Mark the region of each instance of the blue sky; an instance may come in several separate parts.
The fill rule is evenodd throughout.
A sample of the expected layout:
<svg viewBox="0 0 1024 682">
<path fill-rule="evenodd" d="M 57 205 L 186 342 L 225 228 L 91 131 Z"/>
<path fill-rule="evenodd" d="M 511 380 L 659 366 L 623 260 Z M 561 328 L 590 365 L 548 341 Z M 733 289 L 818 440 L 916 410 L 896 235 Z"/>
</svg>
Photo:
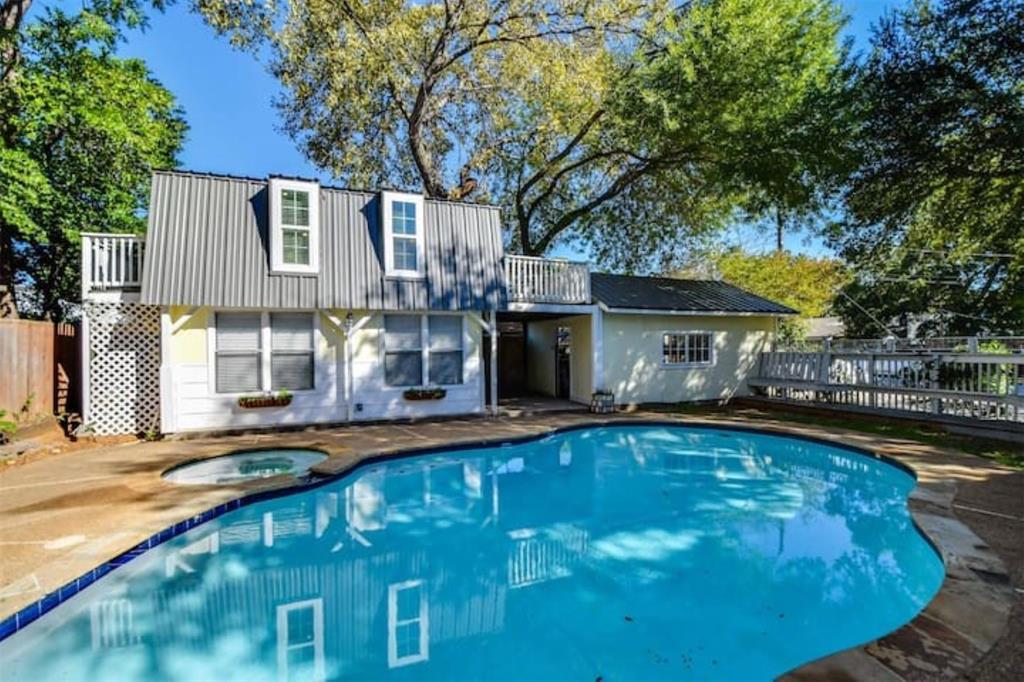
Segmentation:
<svg viewBox="0 0 1024 682">
<path fill-rule="evenodd" d="M 234 50 L 225 39 L 217 37 L 198 16 L 187 11 L 187 3 L 179 2 L 163 13 L 153 13 L 148 30 L 131 32 L 120 54 L 144 59 L 152 72 L 179 99 L 191 128 L 180 159 L 182 167 L 195 170 L 264 177 L 272 173 L 316 177 L 326 182 L 330 180 L 308 162 L 288 137 L 279 131 L 279 118 L 271 103 L 278 90 L 276 82 L 252 55 Z M 839 0 L 850 19 L 847 29 L 859 50 L 866 47 L 871 25 L 899 0 Z M 772 237 L 741 229 L 729 238 L 756 249 L 770 246 Z M 824 248 L 814 240 L 806 243 L 804 236 L 795 234 L 787 238 L 787 249 L 820 254 Z M 559 255 L 579 257 L 583 255 L 564 249 Z"/>
</svg>

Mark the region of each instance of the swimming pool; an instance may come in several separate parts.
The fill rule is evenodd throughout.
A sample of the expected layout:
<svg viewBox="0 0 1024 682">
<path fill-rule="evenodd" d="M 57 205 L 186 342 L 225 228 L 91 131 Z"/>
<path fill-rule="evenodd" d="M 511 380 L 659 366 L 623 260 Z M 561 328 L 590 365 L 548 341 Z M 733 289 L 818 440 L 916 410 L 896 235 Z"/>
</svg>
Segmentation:
<svg viewBox="0 0 1024 682">
<path fill-rule="evenodd" d="M 768 679 L 818 657 L 879 637 L 913 618 L 938 590 L 944 573 L 940 559 L 912 524 L 905 505 L 913 477 L 889 464 L 840 447 L 753 432 L 655 425 L 632 425 L 573 430 L 518 444 L 446 452 L 371 464 L 325 485 L 241 507 L 166 542 L 120 568 L 0 643 L 4 680 L 73 680 L 510 679 Z"/>
</svg>

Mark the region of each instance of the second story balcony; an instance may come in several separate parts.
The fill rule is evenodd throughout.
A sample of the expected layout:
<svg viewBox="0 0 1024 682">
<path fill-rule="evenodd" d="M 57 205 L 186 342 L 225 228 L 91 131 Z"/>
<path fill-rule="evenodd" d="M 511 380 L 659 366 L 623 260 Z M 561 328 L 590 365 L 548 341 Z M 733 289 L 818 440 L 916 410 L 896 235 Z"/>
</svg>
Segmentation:
<svg viewBox="0 0 1024 682">
<path fill-rule="evenodd" d="M 134 298 L 140 292 L 145 244 L 145 237 L 127 234 L 82 233 L 82 300 Z M 504 263 L 508 302 L 514 304 L 588 305 L 591 301 L 590 274 L 587 263 L 506 254 Z"/>
<path fill-rule="evenodd" d="M 513 255 L 505 255 L 505 272 L 508 303 L 533 303 L 586 305 L 591 302 L 589 266 L 585 263 L 565 260 Z"/>
<path fill-rule="evenodd" d="M 145 242 L 145 238 L 137 235 L 125 234 L 82 233 L 82 299 L 119 298 L 124 294 L 137 295 L 140 290 Z"/>
</svg>

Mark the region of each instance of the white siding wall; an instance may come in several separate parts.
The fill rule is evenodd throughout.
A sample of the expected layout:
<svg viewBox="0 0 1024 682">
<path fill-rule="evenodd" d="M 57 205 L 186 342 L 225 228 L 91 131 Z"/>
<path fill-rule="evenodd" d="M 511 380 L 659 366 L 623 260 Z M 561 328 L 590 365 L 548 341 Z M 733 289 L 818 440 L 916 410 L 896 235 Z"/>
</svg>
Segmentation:
<svg viewBox="0 0 1024 682">
<path fill-rule="evenodd" d="M 759 352 L 768 348 L 774 327 L 774 319 L 769 317 L 738 317 L 606 314 L 604 318 L 604 358 L 606 387 L 614 392 L 617 404 L 660 403 L 722 399 L 747 394 L 746 378 L 755 369 Z M 661 364 L 662 334 L 673 331 L 705 331 L 714 333 L 714 366 L 697 368 L 666 367 Z"/>
<path fill-rule="evenodd" d="M 464 326 L 463 349 L 463 365 L 464 383 L 460 386 L 448 388 L 445 399 L 425 401 L 408 401 L 403 398 L 404 388 L 386 386 L 384 379 L 383 350 L 383 314 L 374 314 L 369 322 L 355 336 L 353 343 L 353 402 L 355 406 L 352 417 L 356 420 L 368 420 L 422 417 L 478 413 L 482 411 L 482 383 L 483 379 L 480 354 L 481 330 L 478 324 L 468 319 Z"/>
<path fill-rule="evenodd" d="M 237 406 L 237 395 L 218 395 L 214 389 L 210 353 L 212 311 L 202 310 L 175 332 L 171 340 L 170 365 L 164 368 L 161 392 L 172 391 L 172 424 L 163 424 L 164 431 L 171 432 L 342 422 L 348 418 L 344 395 L 344 359 L 343 338 L 324 320 L 318 317 L 319 329 L 316 344 L 316 388 L 310 392 L 293 391 L 293 400 L 288 407 L 244 409 Z M 469 319 L 464 326 L 464 385 L 448 389 L 445 399 L 433 401 L 406 401 L 402 395 L 404 389 L 385 386 L 383 368 L 383 315 L 375 313 L 353 336 L 353 420 L 368 420 L 480 413 L 482 409 L 482 377 L 479 351 L 481 335 L 480 327 Z M 171 320 L 176 320 L 186 312 L 179 308 L 172 311 Z M 356 313 L 356 319 L 367 315 Z"/>
</svg>

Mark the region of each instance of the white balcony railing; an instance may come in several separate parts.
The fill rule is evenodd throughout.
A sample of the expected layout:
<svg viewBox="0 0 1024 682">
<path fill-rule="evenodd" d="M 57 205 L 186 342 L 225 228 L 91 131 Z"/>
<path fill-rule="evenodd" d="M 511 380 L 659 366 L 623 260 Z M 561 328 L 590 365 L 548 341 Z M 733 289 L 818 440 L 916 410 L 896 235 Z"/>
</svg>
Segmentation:
<svg viewBox="0 0 1024 682">
<path fill-rule="evenodd" d="M 590 278 L 588 265 L 584 263 L 513 255 L 506 255 L 505 260 L 505 270 L 508 298 L 510 302 L 552 303 L 569 304 L 590 304 Z"/>
<path fill-rule="evenodd" d="M 144 237 L 134 235 L 118 234 L 82 233 L 82 292 L 83 298 L 99 292 L 137 291 L 140 287 L 144 252 Z"/>
</svg>

